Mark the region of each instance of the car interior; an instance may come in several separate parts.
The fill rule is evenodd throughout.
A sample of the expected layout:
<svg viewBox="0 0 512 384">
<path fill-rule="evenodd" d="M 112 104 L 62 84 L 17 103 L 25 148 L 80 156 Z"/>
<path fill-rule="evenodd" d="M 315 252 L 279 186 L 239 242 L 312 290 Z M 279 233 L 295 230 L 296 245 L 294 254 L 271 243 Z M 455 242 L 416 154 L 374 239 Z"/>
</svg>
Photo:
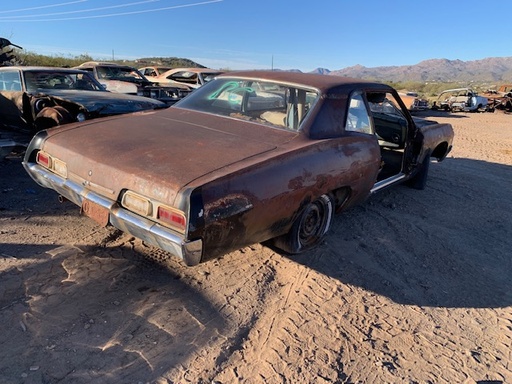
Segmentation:
<svg viewBox="0 0 512 384">
<path fill-rule="evenodd" d="M 378 181 L 386 179 L 400 173 L 402 169 L 403 156 L 405 147 L 408 128 L 408 122 L 401 110 L 399 104 L 392 93 L 381 92 L 368 92 L 366 96 L 371 115 L 371 120 L 363 98 L 361 93 L 355 93 L 351 98 L 346 126 L 345 130 L 372 134 L 376 135 L 381 151 L 381 170 L 378 176 Z"/>
</svg>

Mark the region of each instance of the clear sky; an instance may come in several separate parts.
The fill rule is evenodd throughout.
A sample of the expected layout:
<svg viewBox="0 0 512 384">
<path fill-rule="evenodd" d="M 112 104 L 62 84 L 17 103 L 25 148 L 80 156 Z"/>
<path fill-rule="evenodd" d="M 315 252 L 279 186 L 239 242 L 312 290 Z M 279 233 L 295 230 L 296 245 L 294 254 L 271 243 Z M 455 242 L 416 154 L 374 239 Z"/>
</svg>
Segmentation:
<svg viewBox="0 0 512 384">
<path fill-rule="evenodd" d="M 307 73 L 319 67 L 335 70 L 359 64 L 368 67 L 404 65 L 412 65 L 428 59 L 445 59 L 469 61 L 492 57 L 512 57 L 508 20 L 512 10 L 512 1 L 506 0 L 493 3 L 482 0 L 450 1 L 380 0 L 327 0 L 323 1 L 299 0 L 36 0 L 11 1 L 3 0 L 0 9 L 0 35 L 30 52 L 69 57 L 87 54 L 98 60 L 131 59 L 146 57 L 173 57 L 188 58 L 211 68 L 246 69 L 299 69 Z"/>
</svg>

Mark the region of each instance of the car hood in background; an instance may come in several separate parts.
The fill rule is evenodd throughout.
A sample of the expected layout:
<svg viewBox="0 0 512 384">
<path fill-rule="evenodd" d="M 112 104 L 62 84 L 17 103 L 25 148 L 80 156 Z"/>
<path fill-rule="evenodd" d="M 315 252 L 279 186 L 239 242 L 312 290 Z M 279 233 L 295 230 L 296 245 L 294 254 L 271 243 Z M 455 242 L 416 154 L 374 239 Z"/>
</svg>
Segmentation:
<svg viewBox="0 0 512 384">
<path fill-rule="evenodd" d="M 117 93 L 128 94 L 137 94 L 138 87 L 137 83 L 124 81 L 114 80 L 101 79 L 97 81 L 99 81 L 108 91 Z"/>
<path fill-rule="evenodd" d="M 95 112 L 101 115 L 112 115 L 166 107 L 166 104 L 153 99 L 132 95 L 102 91 L 72 90 L 54 90 L 48 95 L 73 102 L 84 106 L 90 113 Z"/>
<path fill-rule="evenodd" d="M 166 203 L 173 204 L 178 192 L 187 185 L 200 178 L 202 183 L 235 171 L 240 167 L 237 163 L 275 149 L 279 145 L 296 137 L 297 133 L 267 127 L 248 122 L 225 118 L 171 107 L 166 110 L 92 121 L 88 123 L 68 125 L 49 131 L 49 137 L 42 148 L 67 163 L 69 173 L 77 176 L 89 184 L 101 186 L 102 190 L 110 190 L 112 194 L 111 198 L 116 198 L 122 189 L 126 188 Z"/>
</svg>

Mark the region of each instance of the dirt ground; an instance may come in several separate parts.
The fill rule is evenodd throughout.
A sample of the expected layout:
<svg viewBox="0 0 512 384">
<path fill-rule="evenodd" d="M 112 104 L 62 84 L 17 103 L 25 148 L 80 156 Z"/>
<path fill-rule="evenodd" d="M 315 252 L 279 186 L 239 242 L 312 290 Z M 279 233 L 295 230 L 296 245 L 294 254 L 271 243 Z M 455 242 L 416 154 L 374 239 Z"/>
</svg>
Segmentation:
<svg viewBox="0 0 512 384">
<path fill-rule="evenodd" d="M 39 188 L 23 171 L 20 159 L 14 156 L 0 162 L 0 383 L 451 383 L 512 383 L 512 115 L 497 113 L 431 115 L 426 116 L 453 124 L 456 136 L 452 153 L 443 163 L 431 163 L 428 187 L 422 192 L 399 185 L 373 196 L 365 203 L 335 217 L 333 226 L 323 245 L 294 259 L 258 244 L 195 267 L 185 267 L 180 261 L 127 235 L 97 226 L 92 220 L 80 216 L 76 205 L 58 203 L 56 192 Z"/>
</svg>

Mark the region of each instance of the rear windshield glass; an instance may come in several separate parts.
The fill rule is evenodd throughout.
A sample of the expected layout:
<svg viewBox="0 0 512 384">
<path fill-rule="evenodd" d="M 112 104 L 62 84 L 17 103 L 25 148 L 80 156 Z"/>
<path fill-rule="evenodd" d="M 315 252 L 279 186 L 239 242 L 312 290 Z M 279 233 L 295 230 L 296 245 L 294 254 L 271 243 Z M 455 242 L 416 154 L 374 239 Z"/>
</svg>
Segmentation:
<svg viewBox="0 0 512 384">
<path fill-rule="evenodd" d="M 220 78 L 212 81 L 195 91 L 175 105 L 176 107 L 188 109 L 245 120 L 253 121 L 264 124 L 292 130 L 299 130 L 302 123 L 318 97 L 318 91 L 302 88 L 295 85 L 290 85 L 265 81 L 228 78 Z"/>
</svg>

